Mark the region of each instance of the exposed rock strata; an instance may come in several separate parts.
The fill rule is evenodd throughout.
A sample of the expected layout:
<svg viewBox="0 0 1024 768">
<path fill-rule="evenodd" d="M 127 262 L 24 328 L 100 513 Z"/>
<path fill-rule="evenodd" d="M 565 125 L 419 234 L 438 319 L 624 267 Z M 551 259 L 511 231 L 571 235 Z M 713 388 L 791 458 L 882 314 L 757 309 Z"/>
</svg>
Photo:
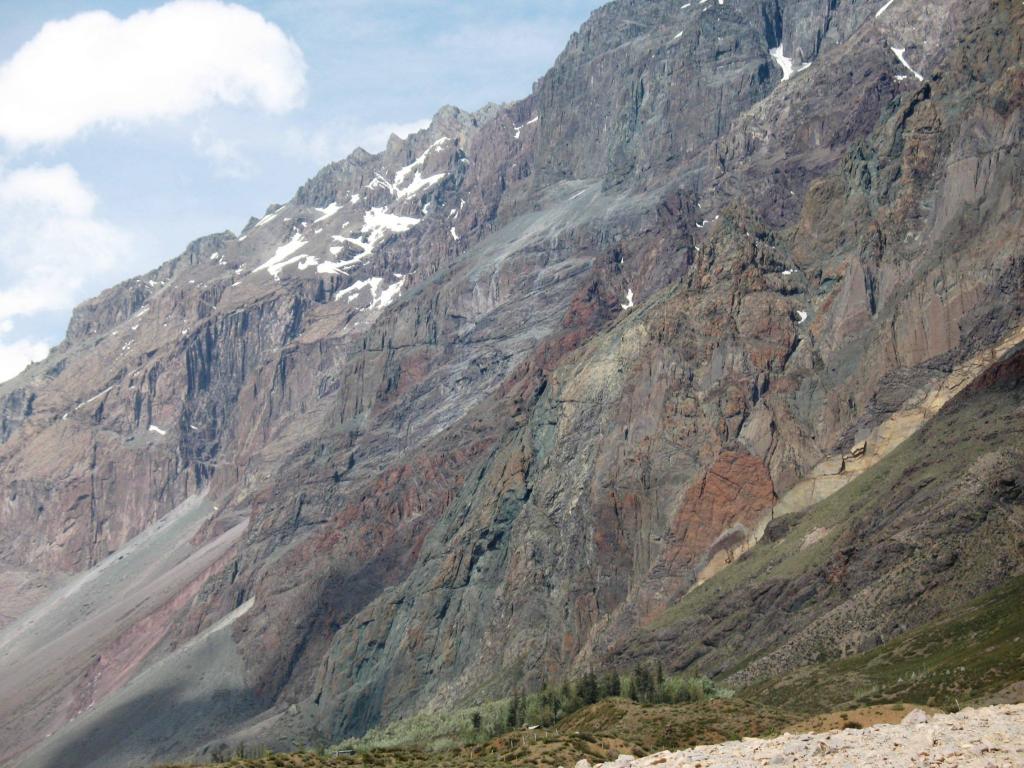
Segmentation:
<svg viewBox="0 0 1024 768">
<path fill-rule="evenodd" d="M 1022 16 L 1011 2 L 895 2 L 878 18 L 873 5 L 737 0 L 687 8 L 659 0 L 619 0 L 597 11 L 527 99 L 471 115 L 446 107 L 428 129 L 373 155 L 360 151 L 329 167 L 241 233 L 203 237 L 172 261 L 79 307 L 61 348 L 0 391 L 0 562 L 5 570 L 67 574 L 92 568 L 200 491 L 216 509 L 191 542 L 198 548 L 249 522 L 220 569 L 157 605 L 145 623 L 124 629 L 138 653 L 97 646 L 112 662 L 103 675 L 126 680 L 232 615 L 228 655 L 244 679 L 243 708 L 224 700 L 203 716 L 253 740 L 332 739 L 424 705 L 483 696 L 621 655 L 643 622 L 660 620 L 710 568 L 722 566 L 760 533 L 766 511 L 809 477 L 825 478 L 878 457 L 921 422 L 898 422 L 899 415 L 933 412 L 931 396 L 1022 327 Z M 74 728 L 111 727 L 120 712 L 87 666 L 73 668 L 91 683 L 55 689 L 58 713 L 96 706 Z M 0 759 L 23 750 L 61 718 L 12 725 Z M 771 51 L 777 47 L 803 69 L 784 81 Z M 162 757 L 202 746 L 181 731 Z M 919 84 L 890 51 L 894 44 L 927 80 Z M 664 651 L 656 632 L 637 641 L 635 651 Z M 686 652 L 670 659 L 678 667 L 704 657 Z M 185 683 L 208 672 L 199 665 L 181 673 Z M 820 498 L 820 483 L 800 498 Z"/>
</svg>

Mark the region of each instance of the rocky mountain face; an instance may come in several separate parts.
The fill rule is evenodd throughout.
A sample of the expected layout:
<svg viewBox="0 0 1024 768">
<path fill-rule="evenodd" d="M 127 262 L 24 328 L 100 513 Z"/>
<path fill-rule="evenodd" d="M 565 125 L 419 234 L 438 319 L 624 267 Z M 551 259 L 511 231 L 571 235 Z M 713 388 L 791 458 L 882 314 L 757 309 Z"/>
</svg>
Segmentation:
<svg viewBox="0 0 1024 768">
<path fill-rule="evenodd" d="M 77 308 L 61 347 L 0 390 L 0 597 L 0 726 L 0 761 L 27 765 L 122 765 L 186 755 L 223 742 L 328 741 L 423 707 L 464 702 L 644 653 L 723 674 L 740 674 L 729 654 L 770 654 L 746 676 L 792 667 L 802 655 L 862 649 L 876 630 L 866 609 L 844 623 L 834 645 L 803 628 L 799 649 L 776 610 L 815 599 L 837 611 L 894 565 L 896 544 L 856 546 L 865 529 L 813 541 L 835 557 L 797 590 L 754 593 L 748 564 L 810 506 L 851 482 L 864 483 L 900 444 L 1023 338 L 1024 9 L 1007 1 L 619 0 L 597 10 L 527 99 L 471 114 L 445 107 L 425 131 L 334 163 L 241 232 L 206 236 L 154 272 L 115 287 Z M 957 549 L 964 598 L 998 580 L 979 546 Z M 720 604 L 694 585 L 747 573 Z M 886 625 L 886 634 L 935 617 L 935 603 Z M 927 528 L 942 563 L 959 528 Z M 886 611 L 919 599 L 910 588 L 886 593 Z M 1019 552 L 1000 561 L 1003 575 L 1021 571 Z"/>
</svg>

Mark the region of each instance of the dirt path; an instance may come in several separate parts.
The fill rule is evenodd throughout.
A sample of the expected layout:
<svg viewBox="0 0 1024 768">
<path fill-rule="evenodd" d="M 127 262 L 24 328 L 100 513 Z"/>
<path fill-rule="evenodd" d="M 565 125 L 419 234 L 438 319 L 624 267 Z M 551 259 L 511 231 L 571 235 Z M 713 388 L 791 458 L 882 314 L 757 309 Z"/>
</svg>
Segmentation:
<svg viewBox="0 0 1024 768">
<path fill-rule="evenodd" d="M 753 768 L 792 765 L 815 767 L 856 768 L 863 766 L 1006 768 L 1024 767 L 1024 703 L 966 710 L 953 714 L 928 715 L 915 709 L 899 725 L 876 725 L 868 728 L 839 730 L 813 734 L 788 734 L 769 740 L 752 738 L 677 752 L 663 752 L 640 759 L 624 756 L 613 762 L 602 764 L 603 768 Z M 590 768 L 584 760 L 576 768 Z"/>
</svg>

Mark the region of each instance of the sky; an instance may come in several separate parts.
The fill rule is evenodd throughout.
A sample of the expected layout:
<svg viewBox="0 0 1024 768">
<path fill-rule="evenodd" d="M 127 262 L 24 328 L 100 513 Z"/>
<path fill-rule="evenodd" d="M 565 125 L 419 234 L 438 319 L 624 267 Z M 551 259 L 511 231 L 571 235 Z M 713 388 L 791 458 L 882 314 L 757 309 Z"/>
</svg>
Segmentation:
<svg viewBox="0 0 1024 768">
<path fill-rule="evenodd" d="M 392 132 L 405 135 L 423 126 L 442 104 L 471 109 L 524 97 L 562 49 L 571 34 L 603 0 L 500 0 L 179 0 L 145 3 L 128 0 L 0 0 L 0 382 L 11 378 L 61 340 L 74 305 L 125 278 L 139 274 L 179 254 L 191 240 L 208 233 L 239 229 L 273 203 L 286 201 L 318 169 L 360 147 L 379 152 Z"/>
</svg>

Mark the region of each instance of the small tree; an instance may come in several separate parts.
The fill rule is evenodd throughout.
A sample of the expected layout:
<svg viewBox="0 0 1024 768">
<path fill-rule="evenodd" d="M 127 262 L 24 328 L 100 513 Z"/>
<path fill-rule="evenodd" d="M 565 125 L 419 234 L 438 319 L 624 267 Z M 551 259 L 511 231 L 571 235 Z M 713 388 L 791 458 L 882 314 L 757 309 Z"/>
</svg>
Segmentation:
<svg viewBox="0 0 1024 768">
<path fill-rule="evenodd" d="M 482 725 L 482 719 L 481 715 L 479 711 L 474 711 L 471 717 L 472 727 L 474 731 L 478 733 L 481 729 Z"/>
<path fill-rule="evenodd" d="M 587 705 L 596 703 L 599 698 L 599 692 L 597 678 L 593 671 L 591 670 L 585 674 L 580 683 L 578 689 L 578 694 L 582 704 Z"/>
<path fill-rule="evenodd" d="M 645 665 L 639 663 L 634 670 L 634 684 L 636 691 L 635 699 L 642 703 L 649 703 L 653 700 L 654 686 L 654 682 L 651 673 Z"/>
<path fill-rule="evenodd" d="M 608 671 L 605 675 L 602 687 L 602 692 L 604 696 L 611 697 L 618 697 L 622 693 L 620 676 L 614 671 Z"/>
<path fill-rule="evenodd" d="M 510 730 L 515 728 L 519 725 L 520 699 L 518 691 L 515 692 L 509 705 L 507 717 L 507 726 Z"/>
<path fill-rule="evenodd" d="M 563 715 L 572 714 L 577 708 L 571 684 L 566 679 L 561 688 L 561 692 L 560 709 Z"/>
</svg>

